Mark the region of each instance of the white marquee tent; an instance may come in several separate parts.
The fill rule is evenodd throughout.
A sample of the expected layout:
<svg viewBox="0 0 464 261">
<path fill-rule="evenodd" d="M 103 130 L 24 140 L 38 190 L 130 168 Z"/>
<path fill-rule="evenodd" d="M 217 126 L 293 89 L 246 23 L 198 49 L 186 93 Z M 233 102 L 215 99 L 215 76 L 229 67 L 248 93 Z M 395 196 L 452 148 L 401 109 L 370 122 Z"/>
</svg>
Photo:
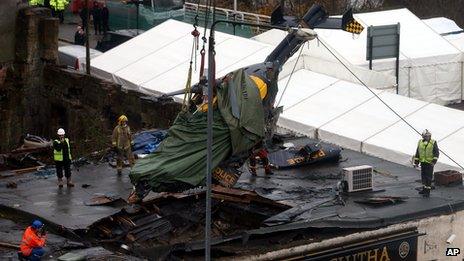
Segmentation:
<svg viewBox="0 0 464 261">
<path fill-rule="evenodd" d="M 382 100 L 416 129 L 420 132 L 427 127 L 433 134 L 433 138 L 437 140 L 440 148 L 460 165 L 464 167 L 464 149 L 461 145 L 464 140 L 464 112 L 438 105 L 394 94 L 384 90 L 371 89 L 380 99 L 363 86 L 310 71 L 302 68 L 293 75 L 288 88 L 284 95 L 281 103 L 284 107 L 284 111 L 277 125 L 289 130 L 371 155 L 409 166 L 420 136 L 384 104 Z M 436 169 L 447 169 L 454 168 L 458 169 L 458 165 L 442 154 Z M 280 91 L 279 96 L 282 95 L 282 87 L 286 84 L 288 77 L 279 81 Z M 308 80 L 315 83 L 308 84 Z"/>
<path fill-rule="evenodd" d="M 160 25 L 121 45 L 108 51 L 91 61 L 92 73 L 107 79 L 112 79 L 126 88 L 148 93 L 167 93 L 185 88 L 193 40 L 191 33 L 193 29 L 191 25 L 174 20 L 168 20 Z M 218 32 L 216 32 L 216 67 L 217 77 L 246 65 L 262 62 L 274 47 L 266 44 L 243 38 Z M 198 50 L 197 55 L 197 70 L 193 76 L 193 82 L 197 81 L 199 76 L 200 56 Z M 203 29 L 197 29 L 203 34 Z"/>
<path fill-rule="evenodd" d="M 297 64 L 295 57 L 283 67 L 279 84 L 279 93 L 277 98 L 284 107 L 284 111 L 279 120 L 278 126 L 351 149 L 403 164 L 408 164 L 419 137 L 365 87 L 353 82 L 349 79 L 337 78 L 311 70 L 312 63 L 300 58 Z M 94 73 L 121 83 L 127 88 L 150 94 L 160 94 L 182 89 L 186 81 L 192 40 L 190 34 L 192 26 L 176 21 L 169 21 L 115 48 L 92 60 L 92 69 Z M 464 165 L 464 123 L 464 112 L 393 94 L 387 89 L 370 89 L 420 131 L 425 128 L 430 129 L 442 149 L 455 159 L 460 165 Z M 273 48 L 271 45 L 234 36 L 218 33 L 216 57 L 218 76 L 246 65 L 261 62 Z M 437 167 L 444 168 L 457 167 L 452 161 L 442 156 Z M 369 72 L 373 75 L 365 78 L 382 78 L 374 72 Z M 294 74 L 289 74 L 296 62 L 296 70 Z M 288 82 L 288 88 L 283 91 Z"/>
<path fill-rule="evenodd" d="M 400 60 L 399 83 L 399 94 L 439 104 L 447 104 L 461 101 L 464 87 L 462 81 L 463 56 L 461 51 L 434 31 L 407 9 L 398 9 L 389 11 L 355 14 L 355 18 L 366 27 L 373 25 L 386 25 L 400 23 L 401 32 L 400 39 Z M 304 53 L 314 60 L 324 61 L 332 59 L 323 46 L 324 43 L 340 58 L 351 64 L 368 69 L 368 61 L 366 61 L 366 41 L 367 29 L 359 36 L 337 30 L 317 29 L 319 38 L 322 43 L 314 45 Z M 383 59 L 373 61 L 373 70 L 395 75 L 395 59 Z M 274 44 L 278 42 L 284 37 L 283 32 L 276 30 L 271 30 L 253 38 L 259 41 L 270 44 Z M 312 70 L 316 71 L 327 70 L 326 62 L 319 64 L 314 61 Z M 339 70 L 335 69 L 337 75 Z"/>
<path fill-rule="evenodd" d="M 442 35 L 444 39 L 445 39 L 453 45 L 462 52 L 464 52 L 464 30 L 457 25 L 453 20 L 443 17 L 436 17 L 438 18 L 423 19 L 422 21 L 438 34 Z"/>
</svg>

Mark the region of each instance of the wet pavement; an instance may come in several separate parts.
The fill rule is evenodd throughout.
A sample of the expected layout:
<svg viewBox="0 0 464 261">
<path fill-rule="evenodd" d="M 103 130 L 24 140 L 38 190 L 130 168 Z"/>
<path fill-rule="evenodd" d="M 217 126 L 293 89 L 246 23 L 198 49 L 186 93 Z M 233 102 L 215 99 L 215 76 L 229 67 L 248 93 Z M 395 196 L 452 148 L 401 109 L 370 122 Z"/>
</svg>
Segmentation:
<svg viewBox="0 0 464 261">
<path fill-rule="evenodd" d="M 77 26 L 82 23 L 80 17 L 77 15 L 69 13 L 66 13 L 64 22 L 59 26 L 59 44 L 62 45 L 74 44 L 74 35 L 77 30 Z M 90 32 L 89 40 L 90 40 L 89 44 L 91 48 L 95 49 L 97 42 L 104 36 L 94 34 L 92 22 L 90 28 L 89 34 Z"/>
<path fill-rule="evenodd" d="M 76 186 L 73 188 L 58 188 L 56 176 L 50 176 L 46 178 L 37 176 L 32 173 L 10 178 L 0 180 L 0 205 L 26 212 L 43 218 L 52 223 L 60 225 L 70 229 L 84 229 L 98 220 L 120 211 L 120 207 L 104 206 L 88 206 L 84 204 L 96 196 L 105 194 L 126 199 L 129 194 L 132 187 L 128 178 L 128 169 L 126 169 L 121 176 L 116 175 L 116 170 L 106 164 L 88 165 L 81 167 L 79 171 L 73 169 L 73 180 Z M 16 182 L 18 188 L 14 189 L 5 188 L 7 183 L 12 181 Z M 91 185 L 86 188 L 81 187 L 85 184 Z"/>
</svg>

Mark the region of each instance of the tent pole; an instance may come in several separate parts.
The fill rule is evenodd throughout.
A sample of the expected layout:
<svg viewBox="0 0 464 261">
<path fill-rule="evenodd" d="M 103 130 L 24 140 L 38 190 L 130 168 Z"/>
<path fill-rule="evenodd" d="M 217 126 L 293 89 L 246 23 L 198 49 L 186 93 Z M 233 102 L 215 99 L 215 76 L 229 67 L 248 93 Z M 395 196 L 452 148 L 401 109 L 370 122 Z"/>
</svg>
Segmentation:
<svg viewBox="0 0 464 261">
<path fill-rule="evenodd" d="M 397 26 L 397 31 L 398 35 L 396 45 L 397 43 L 397 47 L 396 64 L 396 94 L 400 93 L 399 92 L 399 64 L 400 46 L 400 23 L 398 23 Z"/>
</svg>

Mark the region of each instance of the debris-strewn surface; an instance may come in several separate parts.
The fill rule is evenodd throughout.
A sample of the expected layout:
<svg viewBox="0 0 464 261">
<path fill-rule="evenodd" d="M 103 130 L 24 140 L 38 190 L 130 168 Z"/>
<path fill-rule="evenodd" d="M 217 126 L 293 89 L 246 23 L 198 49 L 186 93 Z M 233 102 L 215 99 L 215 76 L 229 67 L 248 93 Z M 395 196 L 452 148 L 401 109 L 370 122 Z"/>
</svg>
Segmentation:
<svg viewBox="0 0 464 261">
<path fill-rule="evenodd" d="M 213 192 L 212 249 L 214 257 L 231 257 L 274 250 L 318 241 L 336 236 L 382 227 L 387 225 L 464 209 L 464 196 L 461 192 L 462 186 L 437 186 L 426 200 L 413 189 L 421 184 L 417 182 L 421 173 L 417 170 L 348 150 L 342 150 L 340 161 L 309 165 L 290 169 L 275 169 L 273 175 L 266 175 L 260 167 L 256 176 L 252 176 L 244 165 L 242 175 L 234 188 L 214 187 Z M 33 172 L 0 178 L 0 214 L 16 214 L 18 218 L 30 220 L 35 216 L 40 216 L 48 226 L 55 228 L 57 233 L 67 238 L 73 238 L 91 246 L 102 246 L 120 258 L 120 253 L 134 255 L 152 260 L 177 259 L 202 260 L 204 251 L 205 188 L 199 187 L 176 193 L 150 193 L 141 205 L 127 205 L 125 201 L 132 187 L 127 176 L 128 169 L 120 176 L 106 163 L 97 165 L 88 163 L 72 173 L 77 186 L 71 189 L 58 189 L 55 175 L 37 174 Z M 347 194 L 335 189 L 340 180 L 342 168 L 366 164 L 374 166 L 374 190 Z M 310 139 L 286 137 L 283 142 L 290 142 L 297 146 L 307 144 Z M 17 188 L 11 189 L 6 186 L 10 182 L 16 182 Z"/>
<path fill-rule="evenodd" d="M 10 220 L 0 218 L 0 260 L 17 260 L 17 249 L 12 246 L 20 246 L 22 236 L 24 231 L 28 224 L 16 223 Z M 55 260 L 62 252 L 80 248 L 85 248 L 84 244 L 74 241 L 70 240 L 52 233 L 47 233 L 47 242 L 46 246 L 47 252 L 45 260 Z"/>
</svg>

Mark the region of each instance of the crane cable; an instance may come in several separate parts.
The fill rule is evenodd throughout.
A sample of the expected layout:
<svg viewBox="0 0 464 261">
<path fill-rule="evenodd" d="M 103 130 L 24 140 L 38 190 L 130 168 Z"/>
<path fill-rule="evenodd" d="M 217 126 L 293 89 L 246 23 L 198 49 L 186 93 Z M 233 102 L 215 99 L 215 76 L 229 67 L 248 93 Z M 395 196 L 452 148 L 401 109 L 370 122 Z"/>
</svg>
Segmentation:
<svg viewBox="0 0 464 261">
<path fill-rule="evenodd" d="M 191 52 L 188 72 L 187 79 L 184 90 L 184 95 L 182 105 L 182 111 L 188 111 L 190 104 L 192 94 L 191 90 L 191 86 L 193 69 L 193 63 L 195 60 L 195 70 L 196 72 L 197 62 L 196 53 L 198 49 L 199 41 L 199 37 L 200 33 L 197 28 L 198 24 L 199 8 L 200 4 L 200 0 L 198 2 L 196 17 L 195 15 L 194 20 L 194 25 L 193 23 L 194 30 L 190 33 L 193 37 L 192 49 Z"/>
<path fill-rule="evenodd" d="M 390 110 L 402 121 L 418 134 L 421 135 L 421 133 L 415 128 L 403 117 L 398 113 L 390 106 L 383 100 L 370 88 L 342 61 L 335 54 L 324 42 L 323 40 L 318 37 L 317 36 L 318 41 L 339 61 L 359 82 L 365 87 L 379 100 Z M 442 153 L 454 163 L 462 169 L 464 170 L 464 167 L 461 165 L 446 153 L 442 150 L 440 149 L 438 150 Z"/>
<path fill-rule="evenodd" d="M 298 54 L 298 56 L 291 72 L 289 76 L 284 89 L 281 96 L 280 97 L 278 102 L 276 108 L 279 107 L 281 101 L 285 93 L 293 75 L 300 58 L 302 53 L 303 48 L 306 43 L 305 43 L 301 45 L 300 50 Z"/>
<path fill-rule="evenodd" d="M 205 53 L 206 55 L 205 47 L 207 40 L 206 36 L 209 19 L 209 11 L 211 4 L 211 0 L 207 0 L 206 3 L 205 22 L 204 26 L 204 30 L 202 39 L 203 43 L 202 48 L 200 51 L 201 58 L 200 65 L 200 72 L 199 76 L 200 80 L 204 75 L 205 61 Z"/>
</svg>

